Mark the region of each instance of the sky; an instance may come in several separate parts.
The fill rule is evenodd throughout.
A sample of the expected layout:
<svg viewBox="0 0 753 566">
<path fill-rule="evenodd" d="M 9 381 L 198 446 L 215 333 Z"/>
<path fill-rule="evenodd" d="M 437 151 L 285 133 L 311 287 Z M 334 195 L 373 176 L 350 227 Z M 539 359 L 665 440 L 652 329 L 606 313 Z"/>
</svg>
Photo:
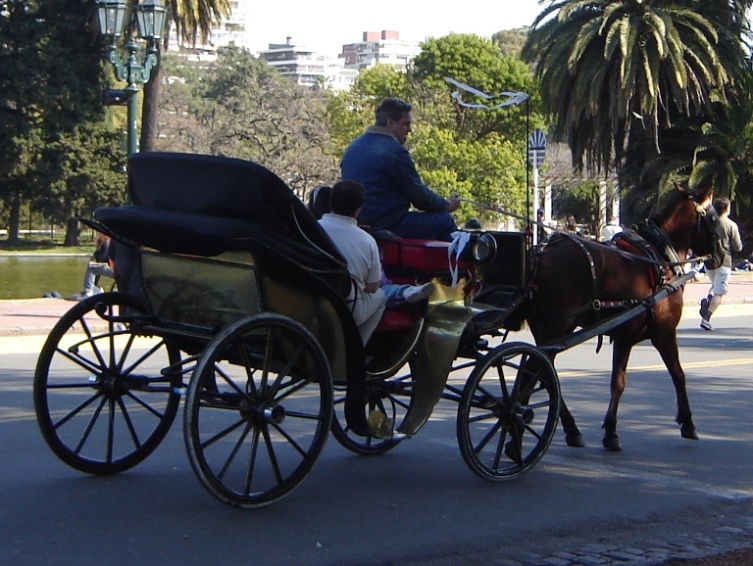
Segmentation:
<svg viewBox="0 0 753 566">
<path fill-rule="evenodd" d="M 537 0 L 473 0 L 467 3 L 460 2 L 421 0 L 378 0 L 373 2 L 352 0 L 290 0 L 281 3 L 244 0 L 254 5 L 250 9 L 253 17 L 249 19 L 250 47 L 251 52 L 267 49 L 269 43 L 284 43 L 289 36 L 292 44 L 312 49 L 323 55 L 335 56 L 341 52 L 342 44 L 361 42 L 363 31 L 398 30 L 400 39 L 417 43 L 429 37 L 439 38 L 450 33 L 473 33 L 487 38 L 499 30 L 519 28 L 530 25 L 542 9 Z"/>
</svg>

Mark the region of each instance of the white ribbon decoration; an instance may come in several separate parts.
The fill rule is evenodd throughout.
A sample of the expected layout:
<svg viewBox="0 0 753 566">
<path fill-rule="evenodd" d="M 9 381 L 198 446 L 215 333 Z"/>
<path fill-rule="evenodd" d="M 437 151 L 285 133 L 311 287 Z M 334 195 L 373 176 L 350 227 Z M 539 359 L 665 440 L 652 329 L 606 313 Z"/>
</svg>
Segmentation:
<svg viewBox="0 0 753 566">
<path fill-rule="evenodd" d="M 456 288 L 458 281 L 459 262 L 461 254 L 470 241 L 471 234 L 469 232 L 457 231 L 452 233 L 453 239 L 448 249 L 448 256 L 449 268 L 452 278 L 452 288 Z M 452 258 L 454 253 L 456 260 L 453 266 Z"/>
</svg>

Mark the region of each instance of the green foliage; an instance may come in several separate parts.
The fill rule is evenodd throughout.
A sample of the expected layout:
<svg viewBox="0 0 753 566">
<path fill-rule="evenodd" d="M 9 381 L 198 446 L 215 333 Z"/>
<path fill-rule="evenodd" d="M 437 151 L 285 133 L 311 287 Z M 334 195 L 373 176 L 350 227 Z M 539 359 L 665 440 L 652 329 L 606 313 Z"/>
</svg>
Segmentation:
<svg viewBox="0 0 753 566">
<path fill-rule="evenodd" d="M 412 80 L 420 83 L 424 90 L 433 93 L 445 93 L 447 102 L 451 102 L 453 124 L 446 123 L 445 127 L 453 128 L 457 132 L 457 136 L 471 140 L 479 140 L 495 132 L 503 135 L 510 139 L 524 139 L 528 127 L 544 127 L 544 120 L 534 112 L 537 105 L 537 84 L 525 64 L 518 58 L 502 54 L 499 46 L 488 39 L 470 34 L 451 34 L 437 39 L 433 38 L 422 44 L 422 52 L 413 60 Z M 456 88 L 445 81 L 446 76 L 490 95 L 497 95 L 504 92 L 524 92 L 533 97 L 524 106 L 511 106 L 490 110 L 464 107 L 449 96 Z M 483 100 L 461 91 L 461 98 L 468 103 L 494 105 L 501 99 Z M 535 114 L 527 115 L 532 109 Z"/>
<path fill-rule="evenodd" d="M 363 100 L 371 100 L 374 104 L 374 109 L 383 98 L 394 97 L 406 99 L 410 96 L 406 73 L 390 65 L 377 65 L 362 71 L 359 75 L 351 90 L 354 94 Z"/>
<path fill-rule="evenodd" d="M 582 167 L 584 158 L 588 169 L 609 171 L 615 159 L 621 162 L 626 144 L 633 143 L 644 147 L 647 163 L 652 160 L 650 153 L 659 153 L 659 124 L 669 125 L 673 116 L 686 116 L 709 110 L 714 99 L 725 101 L 726 89 L 741 66 L 740 22 L 745 13 L 738 13 L 739 4 L 719 0 L 700 2 L 693 0 L 670 2 L 623 0 L 600 0 L 589 2 L 578 0 L 559 0 L 548 5 L 536 20 L 523 52 L 528 61 L 537 61 L 537 74 L 541 80 L 543 109 L 554 116 L 557 134 L 568 140 L 576 167 Z"/>
<path fill-rule="evenodd" d="M 99 57 L 99 44 L 86 25 L 91 16 L 91 4 L 78 0 L 48 0 L 44 2 L 21 0 L 7 0 L 0 15 L 0 101 L 0 113 L 5 119 L 0 120 L 0 147 L 5 158 L 0 165 L 0 197 L 9 209 L 10 241 L 18 227 L 19 212 L 24 204 L 33 202 L 33 209 L 46 211 L 59 220 L 68 212 L 83 210 L 76 204 L 79 198 L 68 194 L 62 156 L 81 165 L 98 162 L 99 142 L 85 139 L 70 143 L 84 132 L 101 130 L 103 114 L 100 101 L 102 64 Z M 97 190 L 93 181 L 72 189 L 74 193 Z M 109 146 L 110 158 L 120 149 L 114 144 Z"/>
<path fill-rule="evenodd" d="M 518 29 L 502 30 L 492 35 L 492 41 L 498 45 L 503 54 L 520 59 L 522 54 L 523 47 L 527 39 L 529 28 L 520 28 Z"/>
<path fill-rule="evenodd" d="M 445 197 L 457 193 L 463 198 L 482 205 L 463 204 L 456 216 L 464 220 L 472 216 L 480 217 L 487 222 L 499 222 L 502 216 L 494 211 L 500 209 L 520 215 L 525 215 L 526 196 L 525 187 L 525 171 L 520 154 L 509 141 L 498 135 L 491 135 L 480 141 L 456 140 L 454 132 L 434 126 L 417 124 L 411 138 L 410 146 L 418 168 L 425 183 Z"/>
</svg>

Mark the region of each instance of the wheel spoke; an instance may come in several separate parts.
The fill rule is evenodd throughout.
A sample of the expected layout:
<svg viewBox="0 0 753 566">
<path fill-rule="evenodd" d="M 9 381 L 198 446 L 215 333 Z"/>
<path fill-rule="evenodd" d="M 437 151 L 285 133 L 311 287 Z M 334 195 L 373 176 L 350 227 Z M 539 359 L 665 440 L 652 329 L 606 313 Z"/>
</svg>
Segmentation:
<svg viewBox="0 0 753 566">
<path fill-rule="evenodd" d="M 136 449 L 141 449 L 141 443 L 139 439 L 132 420 L 128 410 L 125 404 L 123 402 L 121 397 L 117 398 L 117 403 L 121 410 L 121 413 L 125 422 L 130 435 L 133 441 L 134 445 Z"/>
<path fill-rule="evenodd" d="M 218 478 L 222 479 L 230 466 L 242 445 L 253 425 L 249 420 L 244 420 L 232 427 L 232 431 L 236 429 L 242 424 L 246 424 L 245 428 L 238 438 L 223 465 L 217 474 Z M 206 444 L 209 445 L 221 437 L 223 437 L 231 431 L 230 430 L 218 437 Z"/>
<path fill-rule="evenodd" d="M 56 422 L 52 423 L 53 430 L 60 427 L 71 419 L 78 415 L 79 413 L 97 399 L 101 397 L 102 395 L 101 391 L 97 391 L 97 392 L 66 414 L 66 416 Z M 87 387 L 90 388 L 91 384 Z"/>
<path fill-rule="evenodd" d="M 274 445 L 270 436 L 268 427 L 262 427 L 262 432 L 270 463 L 274 472 L 275 478 L 278 484 L 283 483 L 284 479 L 280 467 L 277 456 L 275 452 Z"/>
<path fill-rule="evenodd" d="M 75 454 L 79 454 L 90 434 L 99 416 L 104 405 L 108 401 L 103 396 L 99 404 L 90 418 L 87 426 L 83 432 L 80 439 L 78 444 L 73 451 Z"/>
</svg>

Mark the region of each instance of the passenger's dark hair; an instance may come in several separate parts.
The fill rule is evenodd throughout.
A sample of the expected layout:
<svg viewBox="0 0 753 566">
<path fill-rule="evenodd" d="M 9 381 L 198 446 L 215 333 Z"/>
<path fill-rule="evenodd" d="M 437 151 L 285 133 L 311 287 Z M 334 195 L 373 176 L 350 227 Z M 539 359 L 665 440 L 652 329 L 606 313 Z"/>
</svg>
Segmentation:
<svg viewBox="0 0 753 566">
<path fill-rule="evenodd" d="M 330 202 L 331 212 L 346 216 L 355 216 L 356 211 L 363 205 L 364 199 L 364 187 L 360 184 L 354 181 L 348 180 L 342 180 L 333 185 L 330 197 Z"/>
<path fill-rule="evenodd" d="M 313 189 L 309 195 L 309 198 L 307 207 L 314 217 L 318 220 L 326 213 L 330 212 L 330 200 L 332 187 L 328 185 L 321 185 Z"/>
<path fill-rule="evenodd" d="M 375 124 L 378 126 L 386 126 L 388 118 L 394 121 L 397 121 L 401 119 L 403 114 L 412 111 L 412 105 L 398 98 L 384 98 L 375 111 Z"/>
<path fill-rule="evenodd" d="M 719 197 L 714 200 L 713 205 L 718 214 L 723 214 L 729 211 L 730 204 L 730 200 L 726 197 Z"/>
</svg>

